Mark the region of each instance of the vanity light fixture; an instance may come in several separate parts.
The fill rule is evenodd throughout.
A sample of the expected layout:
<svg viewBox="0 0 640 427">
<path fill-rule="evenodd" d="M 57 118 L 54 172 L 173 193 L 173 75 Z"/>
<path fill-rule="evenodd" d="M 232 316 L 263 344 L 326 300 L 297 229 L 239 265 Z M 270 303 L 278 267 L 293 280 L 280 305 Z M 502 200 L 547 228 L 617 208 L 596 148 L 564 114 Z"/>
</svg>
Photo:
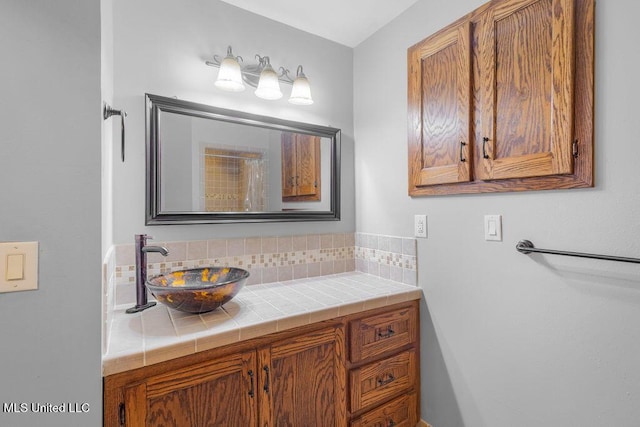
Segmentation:
<svg viewBox="0 0 640 427">
<path fill-rule="evenodd" d="M 239 64 L 243 61 L 242 57 L 233 56 L 231 45 L 227 50 L 227 56 L 222 59 L 215 54 L 213 61 L 205 61 L 206 65 L 220 68 L 215 86 L 226 91 L 239 92 L 245 89 L 245 83 L 256 88 L 255 95 L 263 99 L 272 100 L 279 99 L 283 96 L 279 82 L 293 85 L 289 102 L 298 105 L 309 105 L 313 104 L 308 80 L 304 74 L 302 66 L 298 66 L 295 80 L 289 74 L 289 70 L 283 67 L 279 68 L 279 75 L 271 65 L 269 56 L 254 55 L 258 64 Z"/>
<path fill-rule="evenodd" d="M 217 80 L 214 82 L 215 86 L 223 90 L 233 92 L 240 92 L 245 90 L 245 86 L 242 79 L 241 67 L 238 61 L 244 60 L 240 56 L 236 57 L 233 55 L 231 46 L 229 46 L 227 50 L 227 55 L 221 62 Z"/>
<path fill-rule="evenodd" d="M 296 78 L 293 83 L 293 86 L 289 102 L 293 104 L 300 105 L 309 105 L 313 104 L 313 100 L 311 96 L 310 86 L 308 80 L 303 72 L 303 66 L 298 66 Z"/>
<path fill-rule="evenodd" d="M 263 99 L 270 100 L 275 100 L 280 99 L 283 95 L 280 89 L 280 86 L 278 82 L 278 75 L 272 67 L 268 56 L 261 58 L 257 55 L 261 65 L 263 65 L 255 95 Z"/>
</svg>

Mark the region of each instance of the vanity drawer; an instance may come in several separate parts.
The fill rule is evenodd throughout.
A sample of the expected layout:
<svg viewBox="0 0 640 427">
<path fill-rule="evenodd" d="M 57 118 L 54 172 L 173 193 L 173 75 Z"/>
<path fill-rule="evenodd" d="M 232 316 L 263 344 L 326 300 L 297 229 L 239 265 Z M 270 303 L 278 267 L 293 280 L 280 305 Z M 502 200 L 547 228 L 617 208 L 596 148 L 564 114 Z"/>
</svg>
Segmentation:
<svg viewBox="0 0 640 427">
<path fill-rule="evenodd" d="M 414 349 L 397 354 L 398 355 L 351 370 L 350 374 L 351 408 L 352 413 L 375 405 L 413 387 L 416 381 L 416 357 Z"/>
<path fill-rule="evenodd" d="M 417 400 L 416 393 L 410 393 L 393 400 L 373 410 L 368 412 L 350 423 L 350 427 L 414 427 L 417 423 L 417 417 L 416 410 Z"/>
<path fill-rule="evenodd" d="M 350 326 L 350 361 L 354 363 L 371 358 L 415 342 L 417 338 L 417 315 L 415 305 L 381 314 L 351 321 Z"/>
</svg>

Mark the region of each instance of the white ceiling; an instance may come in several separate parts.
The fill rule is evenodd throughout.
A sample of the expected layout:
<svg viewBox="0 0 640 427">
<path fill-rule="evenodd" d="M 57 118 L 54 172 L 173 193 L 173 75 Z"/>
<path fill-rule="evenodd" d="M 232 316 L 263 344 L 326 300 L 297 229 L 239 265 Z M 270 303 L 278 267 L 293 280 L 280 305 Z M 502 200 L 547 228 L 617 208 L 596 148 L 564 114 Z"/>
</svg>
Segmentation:
<svg viewBox="0 0 640 427">
<path fill-rule="evenodd" d="M 418 0 L 267 0 L 221 0 L 227 3 L 263 16 L 350 47 L 356 46 L 416 2 Z"/>
</svg>

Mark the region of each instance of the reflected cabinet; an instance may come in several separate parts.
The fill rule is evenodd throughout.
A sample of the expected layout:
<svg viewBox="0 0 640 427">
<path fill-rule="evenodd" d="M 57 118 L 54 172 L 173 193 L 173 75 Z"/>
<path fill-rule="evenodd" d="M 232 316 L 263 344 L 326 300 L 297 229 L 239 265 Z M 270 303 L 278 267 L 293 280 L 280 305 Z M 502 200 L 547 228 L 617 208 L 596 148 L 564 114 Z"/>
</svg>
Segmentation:
<svg viewBox="0 0 640 427">
<path fill-rule="evenodd" d="M 282 201 L 319 201 L 321 197 L 320 138 L 316 136 L 284 132 L 282 135 Z"/>
<path fill-rule="evenodd" d="M 594 0 L 498 0 L 489 3 L 408 49 L 409 175 L 409 194 L 413 196 L 427 195 L 588 187 L 593 186 L 593 92 Z"/>
</svg>

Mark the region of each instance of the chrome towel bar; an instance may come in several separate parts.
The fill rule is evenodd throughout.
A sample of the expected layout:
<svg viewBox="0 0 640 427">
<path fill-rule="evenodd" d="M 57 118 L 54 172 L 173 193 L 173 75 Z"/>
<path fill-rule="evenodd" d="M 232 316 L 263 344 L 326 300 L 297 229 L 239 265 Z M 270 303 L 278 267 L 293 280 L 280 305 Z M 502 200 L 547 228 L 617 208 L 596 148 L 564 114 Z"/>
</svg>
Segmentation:
<svg viewBox="0 0 640 427">
<path fill-rule="evenodd" d="M 584 258 L 596 259 L 614 261 L 632 263 L 640 263 L 640 259 L 638 258 L 623 257 L 604 255 L 555 250 L 535 248 L 534 244 L 528 240 L 522 240 L 517 243 L 516 247 L 517 251 L 524 254 L 537 253 L 568 256 Z"/>
</svg>

